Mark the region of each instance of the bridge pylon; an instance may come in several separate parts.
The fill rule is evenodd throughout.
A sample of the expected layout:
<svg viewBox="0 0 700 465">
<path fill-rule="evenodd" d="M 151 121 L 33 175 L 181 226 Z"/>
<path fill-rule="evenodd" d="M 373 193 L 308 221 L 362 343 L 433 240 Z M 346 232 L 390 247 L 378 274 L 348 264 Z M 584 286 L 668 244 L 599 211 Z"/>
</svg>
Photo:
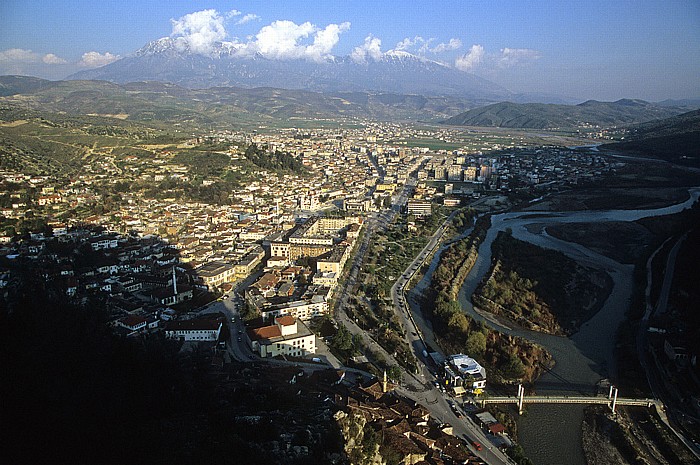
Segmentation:
<svg viewBox="0 0 700 465">
<path fill-rule="evenodd" d="M 521 383 L 520 385 L 519 383 L 518 390 L 518 411 L 519 415 L 522 415 L 523 411 L 524 393 L 524 388 Z"/>
<path fill-rule="evenodd" d="M 611 386 L 611 390 L 612 398 L 610 405 L 611 410 L 614 416 L 616 413 L 616 406 L 617 402 L 618 390 L 616 387 Z"/>
</svg>

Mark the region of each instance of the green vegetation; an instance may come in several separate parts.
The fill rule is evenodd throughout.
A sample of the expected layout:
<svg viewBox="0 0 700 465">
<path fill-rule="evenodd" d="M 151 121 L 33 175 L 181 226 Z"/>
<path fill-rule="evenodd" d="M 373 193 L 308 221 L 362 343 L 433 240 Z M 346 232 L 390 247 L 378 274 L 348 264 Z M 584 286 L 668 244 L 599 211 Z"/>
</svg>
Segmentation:
<svg viewBox="0 0 700 465">
<path fill-rule="evenodd" d="M 245 151 L 246 158 L 258 167 L 274 172 L 289 172 L 297 174 L 306 174 L 308 171 L 304 165 L 295 157 L 288 153 L 277 150 L 273 152 L 268 151 L 266 147 L 258 148 L 256 144 L 251 144 Z"/>
<path fill-rule="evenodd" d="M 506 451 L 509 457 L 518 465 L 533 465 L 533 462 L 528 458 L 526 456 L 522 447 L 518 444 L 517 444 L 510 448 Z"/>
<path fill-rule="evenodd" d="M 501 232 L 493 243 L 493 265 L 490 275 L 475 294 L 474 302 L 493 313 L 504 315 L 527 328 L 557 334 L 574 332 L 580 325 L 598 311 L 608 296 L 613 281 L 605 272 L 581 266 L 560 252 L 542 248 L 513 238 L 509 232 Z"/>
<path fill-rule="evenodd" d="M 490 224 L 489 216 L 479 217 L 470 236 L 453 244 L 441 254 L 439 265 L 433 274 L 430 293 L 427 302 L 431 302 L 432 322 L 438 342 L 447 353 L 465 352 L 479 361 L 489 370 L 489 377 L 494 383 L 520 381 L 524 380 L 531 382 L 537 377 L 543 365 L 548 365 L 551 361 L 551 357 L 543 348 L 524 339 L 502 334 L 476 322 L 463 312 L 457 298 L 459 290 L 476 260 L 479 245 L 483 240 Z"/>
<path fill-rule="evenodd" d="M 388 352 L 393 354 L 402 367 L 412 372 L 416 370 L 416 362 L 411 349 L 407 345 L 403 336 L 403 329 L 395 313 L 390 293 L 393 284 L 427 243 L 429 238 L 447 216 L 447 210 L 438 206 L 430 217 L 420 220 L 414 220 L 410 217 L 405 220 L 398 220 L 392 224 L 385 235 L 377 237 L 371 245 L 361 272 L 357 291 L 349 300 L 351 306 L 348 310 L 349 316 L 355 319 L 360 327 L 369 330 L 377 342 Z M 415 222 L 416 231 L 409 231 L 408 224 Z"/>
<path fill-rule="evenodd" d="M 577 105 L 565 105 L 532 103 L 520 104 L 504 102 L 473 109 L 455 116 L 445 121 L 446 124 L 472 126 L 490 126 L 510 128 L 551 129 L 578 127 L 582 126 L 605 127 L 626 124 L 639 123 L 651 120 L 678 115 L 682 110 L 669 107 L 664 107 L 639 100 L 620 100 L 616 102 L 602 102 L 591 100 Z"/>
<path fill-rule="evenodd" d="M 700 167 L 700 153 L 698 149 L 700 145 L 700 110 L 693 111 L 659 121 L 654 121 L 636 126 L 629 129 L 625 141 L 603 145 L 602 148 L 661 159 L 682 165 Z"/>
</svg>

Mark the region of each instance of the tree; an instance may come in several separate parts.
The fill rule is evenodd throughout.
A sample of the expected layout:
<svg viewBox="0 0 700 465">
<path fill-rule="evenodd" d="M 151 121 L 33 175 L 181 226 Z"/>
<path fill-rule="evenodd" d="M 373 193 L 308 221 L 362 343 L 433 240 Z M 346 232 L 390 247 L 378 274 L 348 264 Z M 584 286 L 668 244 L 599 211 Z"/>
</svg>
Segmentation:
<svg viewBox="0 0 700 465">
<path fill-rule="evenodd" d="M 481 355 L 485 352 L 486 348 L 486 336 L 482 332 L 478 331 L 474 331 L 470 333 L 467 339 L 466 345 L 466 349 L 470 356 Z"/>
<path fill-rule="evenodd" d="M 390 367 L 389 367 L 387 371 L 387 377 L 392 380 L 397 381 L 401 379 L 402 371 L 400 367 L 395 365 Z"/>
<path fill-rule="evenodd" d="M 353 347 L 353 341 L 352 336 L 349 332 L 344 325 L 339 325 L 338 331 L 336 333 L 333 338 L 331 345 L 334 349 L 344 353 L 350 351 Z"/>
</svg>

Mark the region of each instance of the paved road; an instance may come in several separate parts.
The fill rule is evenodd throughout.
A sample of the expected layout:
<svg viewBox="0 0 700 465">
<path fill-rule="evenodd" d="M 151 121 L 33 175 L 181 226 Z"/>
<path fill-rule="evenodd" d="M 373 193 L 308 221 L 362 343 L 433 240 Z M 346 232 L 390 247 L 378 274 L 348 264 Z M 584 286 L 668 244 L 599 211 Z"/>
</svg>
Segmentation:
<svg viewBox="0 0 700 465">
<path fill-rule="evenodd" d="M 660 417 L 674 433 L 691 451 L 700 460 L 700 449 L 676 429 L 674 418 L 686 413 L 677 410 L 675 398 L 680 397 L 667 392 L 667 384 L 660 379 L 662 368 L 656 359 L 649 360 L 647 349 L 649 346 L 648 337 L 649 318 L 657 314 L 662 314 L 666 312 L 675 269 L 676 259 L 681 246 L 687 237 L 687 233 L 677 240 L 667 257 L 660 294 L 655 306 L 651 304 L 652 268 L 652 260 L 656 255 L 666 244 L 671 238 L 667 239 L 651 256 L 647 262 L 646 310 L 639 327 L 637 338 L 637 348 L 639 360 L 644 369 L 653 396 L 662 401 L 669 409 L 668 413 L 658 408 Z"/>
</svg>

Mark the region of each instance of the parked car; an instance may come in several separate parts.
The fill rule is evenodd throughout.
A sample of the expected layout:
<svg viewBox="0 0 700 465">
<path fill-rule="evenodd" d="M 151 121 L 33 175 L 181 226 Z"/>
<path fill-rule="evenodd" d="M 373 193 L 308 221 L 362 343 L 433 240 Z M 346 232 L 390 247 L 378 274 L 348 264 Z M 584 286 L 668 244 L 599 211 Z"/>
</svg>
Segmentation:
<svg viewBox="0 0 700 465">
<path fill-rule="evenodd" d="M 482 449 L 482 445 L 478 442 L 476 441 L 472 441 L 472 444 L 477 451 L 481 451 Z"/>
</svg>

